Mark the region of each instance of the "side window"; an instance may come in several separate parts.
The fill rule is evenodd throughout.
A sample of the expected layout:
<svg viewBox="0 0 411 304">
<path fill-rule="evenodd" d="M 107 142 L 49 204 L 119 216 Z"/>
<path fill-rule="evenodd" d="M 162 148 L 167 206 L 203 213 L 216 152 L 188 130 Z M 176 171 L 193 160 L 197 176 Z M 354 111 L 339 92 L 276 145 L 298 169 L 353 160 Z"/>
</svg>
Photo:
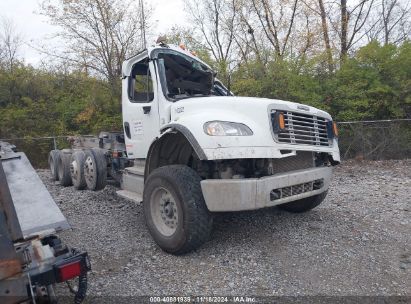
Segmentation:
<svg viewBox="0 0 411 304">
<path fill-rule="evenodd" d="M 129 78 L 128 92 L 130 101 L 132 102 L 141 103 L 151 102 L 154 98 L 153 85 L 149 68 L 149 63 L 145 59 L 144 61 L 136 63 L 133 67 L 131 75 Z"/>
</svg>

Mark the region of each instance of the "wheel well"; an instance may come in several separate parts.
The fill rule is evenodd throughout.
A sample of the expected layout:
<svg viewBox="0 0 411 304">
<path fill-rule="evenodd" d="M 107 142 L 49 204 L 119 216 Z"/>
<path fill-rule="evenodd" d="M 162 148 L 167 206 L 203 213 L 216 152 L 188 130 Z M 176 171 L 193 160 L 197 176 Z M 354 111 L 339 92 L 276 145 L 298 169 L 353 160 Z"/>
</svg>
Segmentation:
<svg viewBox="0 0 411 304">
<path fill-rule="evenodd" d="M 176 130 L 172 130 L 162 136 L 154 142 L 152 144 L 149 150 L 145 168 L 145 180 L 151 172 L 155 169 L 162 166 L 178 164 L 183 165 L 191 166 L 194 159 L 199 159 L 197 154 L 185 135 L 180 132 Z"/>
</svg>

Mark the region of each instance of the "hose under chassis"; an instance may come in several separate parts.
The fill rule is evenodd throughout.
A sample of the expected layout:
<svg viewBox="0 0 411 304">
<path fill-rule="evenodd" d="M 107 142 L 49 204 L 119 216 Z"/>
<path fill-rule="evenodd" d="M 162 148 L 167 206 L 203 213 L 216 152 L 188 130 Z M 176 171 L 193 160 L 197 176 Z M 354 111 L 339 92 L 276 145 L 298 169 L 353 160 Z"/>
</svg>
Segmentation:
<svg viewBox="0 0 411 304">
<path fill-rule="evenodd" d="M 66 282 L 69 289 L 71 293 L 75 294 L 74 302 L 75 304 L 79 304 L 83 302 L 86 296 L 87 292 L 88 283 L 87 272 L 85 272 L 78 277 L 78 287 L 76 291 L 73 287 L 72 287 L 68 281 Z M 78 250 L 74 249 L 72 249 L 73 254 L 78 254 L 79 252 Z"/>
</svg>

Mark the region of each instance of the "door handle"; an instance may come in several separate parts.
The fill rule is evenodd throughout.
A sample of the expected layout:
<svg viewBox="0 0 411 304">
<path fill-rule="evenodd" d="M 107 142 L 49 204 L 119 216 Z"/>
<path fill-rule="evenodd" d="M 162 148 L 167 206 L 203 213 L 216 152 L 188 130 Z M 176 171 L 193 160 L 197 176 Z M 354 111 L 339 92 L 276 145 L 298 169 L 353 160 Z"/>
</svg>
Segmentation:
<svg viewBox="0 0 411 304">
<path fill-rule="evenodd" d="M 124 122 L 124 128 L 126 135 L 130 140 L 131 138 L 130 127 L 128 122 Z"/>
<path fill-rule="evenodd" d="M 151 110 L 151 106 L 144 106 L 142 107 L 143 109 L 144 114 L 149 114 Z"/>
</svg>

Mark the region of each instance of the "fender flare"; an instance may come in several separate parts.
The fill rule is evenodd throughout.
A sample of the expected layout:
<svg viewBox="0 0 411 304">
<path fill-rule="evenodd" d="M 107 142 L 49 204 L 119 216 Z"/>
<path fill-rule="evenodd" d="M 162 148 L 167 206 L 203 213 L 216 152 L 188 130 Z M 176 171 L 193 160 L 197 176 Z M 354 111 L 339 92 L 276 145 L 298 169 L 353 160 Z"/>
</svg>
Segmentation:
<svg viewBox="0 0 411 304">
<path fill-rule="evenodd" d="M 150 165 L 152 156 L 154 150 L 157 146 L 162 137 L 171 132 L 175 130 L 179 132 L 186 138 L 188 142 L 191 146 L 199 159 L 200 160 L 208 160 L 206 155 L 196 139 L 186 126 L 178 124 L 168 124 L 161 129 L 162 134 L 158 137 L 152 142 L 148 151 L 147 158 L 145 165 L 145 172 L 144 177 L 146 181 L 148 174 L 151 170 Z"/>
<path fill-rule="evenodd" d="M 176 130 L 183 134 L 188 141 L 191 145 L 200 160 L 207 160 L 207 157 L 203 150 L 196 139 L 188 128 L 180 124 L 169 124 L 159 131 L 163 131 L 162 132 L 167 130 L 172 129 Z"/>
</svg>

